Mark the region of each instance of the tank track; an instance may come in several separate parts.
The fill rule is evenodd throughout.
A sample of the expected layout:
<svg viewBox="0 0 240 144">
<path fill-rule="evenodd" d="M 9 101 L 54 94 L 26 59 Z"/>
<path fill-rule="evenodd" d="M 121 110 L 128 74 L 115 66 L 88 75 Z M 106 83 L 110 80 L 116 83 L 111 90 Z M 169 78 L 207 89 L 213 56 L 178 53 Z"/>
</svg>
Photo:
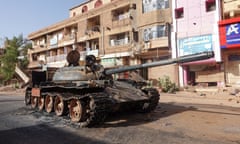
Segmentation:
<svg viewBox="0 0 240 144">
<path fill-rule="evenodd" d="M 90 93 L 85 95 L 81 97 L 79 97 L 75 96 L 74 99 L 78 99 L 80 100 L 87 97 L 94 101 L 94 102 L 91 107 L 90 110 L 88 118 L 84 121 L 83 122 L 79 122 L 80 127 L 90 127 L 101 123 L 105 120 L 107 116 L 110 111 L 110 109 L 113 103 L 111 99 L 109 99 L 108 95 L 102 92 L 100 93 Z"/>
<path fill-rule="evenodd" d="M 156 89 L 152 88 L 147 88 L 143 89 L 143 92 L 147 94 L 149 98 L 149 105 L 145 108 L 144 104 L 141 104 L 139 109 L 138 110 L 139 112 L 146 113 L 153 111 L 157 106 L 159 102 L 160 97 L 159 93 Z"/>
<path fill-rule="evenodd" d="M 54 98 L 57 95 L 61 95 L 65 103 L 68 105 L 70 101 L 74 99 L 79 100 L 84 102 L 86 107 L 88 108 L 88 112 L 85 119 L 82 121 L 75 123 L 81 127 L 90 127 L 101 123 L 104 122 L 104 121 L 111 110 L 111 109 L 113 105 L 113 100 L 109 98 L 109 96 L 105 93 L 104 92 L 90 93 L 78 95 L 73 93 L 67 93 L 49 92 L 45 92 L 47 93 L 42 93 L 44 96 L 48 95 Z M 29 88 L 26 92 L 25 99 L 25 104 L 28 105 L 30 104 L 30 99 L 28 103 L 28 100 L 31 96 L 31 92 Z M 69 111 L 68 106 L 67 106 L 64 113 L 65 115 L 68 114 L 69 116 Z M 91 102 L 91 107 L 90 104 L 90 100 Z M 70 116 L 69 119 L 71 119 Z"/>
</svg>

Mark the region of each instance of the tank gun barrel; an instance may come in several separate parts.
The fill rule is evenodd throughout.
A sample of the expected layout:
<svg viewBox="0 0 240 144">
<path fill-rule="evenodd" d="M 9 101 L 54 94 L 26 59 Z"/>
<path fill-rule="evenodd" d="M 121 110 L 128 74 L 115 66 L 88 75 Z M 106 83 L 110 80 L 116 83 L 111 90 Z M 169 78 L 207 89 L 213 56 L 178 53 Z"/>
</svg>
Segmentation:
<svg viewBox="0 0 240 144">
<path fill-rule="evenodd" d="M 195 61 L 202 60 L 210 58 L 214 56 L 214 53 L 212 52 L 204 52 L 202 53 L 194 54 L 192 55 L 184 56 L 177 58 L 170 59 L 164 60 L 148 63 L 136 65 L 126 67 L 122 67 L 114 69 L 105 70 L 105 75 L 109 75 L 113 74 L 118 73 L 129 71 L 135 70 L 137 69 L 153 67 L 166 65 L 171 64 L 178 63 L 182 63 Z"/>
</svg>

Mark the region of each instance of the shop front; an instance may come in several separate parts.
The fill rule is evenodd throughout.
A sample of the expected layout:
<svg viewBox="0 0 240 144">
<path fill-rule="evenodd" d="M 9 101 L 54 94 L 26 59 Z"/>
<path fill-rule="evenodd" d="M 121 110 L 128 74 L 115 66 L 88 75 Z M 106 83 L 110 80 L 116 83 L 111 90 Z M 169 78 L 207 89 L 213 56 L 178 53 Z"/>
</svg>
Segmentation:
<svg viewBox="0 0 240 144">
<path fill-rule="evenodd" d="M 222 56 L 224 61 L 225 72 L 224 70 L 226 84 L 231 85 L 236 85 L 240 84 L 240 17 L 236 18 L 235 18 L 219 21 L 220 44 L 222 52 Z"/>
<path fill-rule="evenodd" d="M 106 55 L 103 57 L 101 57 L 101 66 L 102 64 L 105 69 L 112 69 L 130 65 L 130 57 L 129 53 L 118 53 L 116 54 L 110 54 Z M 113 78 L 116 79 L 128 78 L 129 76 L 128 72 L 125 72 L 121 73 L 113 74 Z"/>
<path fill-rule="evenodd" d="M 178 74 L 178 65 L 176 64 L 171 64 L 169 65 L 165 65 L 153 67 L 145 68 L 141 69 L 140 73 L 143 78 L 151 81 L 154 86 L 157 86 L 159 81 L 159 78 L 163 78 L 166 76 L 168 76 L 172 82 L 176 83 L 177 86 L 179 81 Z M 169 52 L 169 48 L 165 47 L 167 48 L 162 48 L 148 49 L 147 52 L 141 53 L 139 56 L 140 61 L 141 59 L 141 64 L 154 62 L 159 61 L 168 60 L 166 59 L 171 59 L 171 56 Z"/>
<path fill-rule="evenodd" d="M 201 84 L 202 85 L 213 86 L 222 85 L 224 84 L 224 80 L 223 65 L 222 63 L 216 61 L 216 57 L 215 57 L 204 60 L 196 61 L 181 64 L 180 67 L 180 78 L 181 76 L 180 82 L 183 86 L 192 85 L 197 85 Z M 209 51 L 209 52 L 214 51 L 215 54 L 217 49 L 217 48 L 214 47 L 214 43 L 217 42 L 213 40 L 213 35 L 211 34 L 205 34 L 207 35 L 203 35 L 179 39 L 178 43 L 179 45 L 179 57 Z"/>
</svg>

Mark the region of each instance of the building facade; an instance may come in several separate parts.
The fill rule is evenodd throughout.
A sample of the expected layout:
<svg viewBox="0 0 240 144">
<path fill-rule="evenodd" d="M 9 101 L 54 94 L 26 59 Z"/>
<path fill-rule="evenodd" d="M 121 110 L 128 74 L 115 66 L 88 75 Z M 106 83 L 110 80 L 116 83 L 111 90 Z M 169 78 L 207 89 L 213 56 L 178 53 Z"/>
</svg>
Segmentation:
<svg viewBox="0 0 240 144">
<path fill-rule="evenodd" d="M 179 66 L 175 64 L 145 69 L 139 71 L 144 78 L 156 81 L 161 77 L 165 75 L 170 76 L 170 79 L 181 86 L 194 85 L 202 83 L 221 86 L 226 85 L 240 84 L 240 18 L 240 0 L 147 0 L 88 0 L 74 7 L 69 10 L 69 18 L 29 34 L 29 38 L 33 44 L 33 48 L 28 50 L 28 54 L 30 62 L 29 67 L 32 70 L 41 69 L 42 65 L 47 66 L 50 71 L 67 65 L 66 56 L 71 50 L 76 49 L 80 52 L 80 65 L 84 65 L 84 60 L 86 55 L 95 55 L 104 67 L 109 68 L 139 64 L 173 58 L 208 51 L 214 51 L 215 57 L 210 59 L 194 62 L 184 63 Z M 128 78 L 128 73 L 115 75 L 116 78 Z"/>
<path fill-rule="evenodd" d="M 220 43 L 224 64 L 225 80 L 227 85 L 235 85 L 240 84 L 240 0 L 222 0 L 222 18 L 218 23 L 220 35 L 219 34 L 220 39 Z"/>
<path fill-rule="evenodd" d="M 185 63 L 181 64 L 179 71 L 180 85 L 183 86 L 200 84 L 202 83 L 210 85 L 224 85 L 224 73 L 222 61 L 221 56 L 221 52 L 219 44 L 218 29 L 218 22 L 220 18 L 220 5 L 219 0 L 180 0 L 176 0 L 173 4 L 173 11 L 174 15 L 173 20 L 174 33 L 175 37 L 173 38 L 172 42 L 176 41 L 176 49 L 174 53 L 176 57 L 199 53 L 206 51 L 213 51 L 215 56 L 216 57 L 205 60 L 193 62 Z"/>
<path fill-rule="evenodd" d="M 28 51 L 29 58 L 30 62 L 29 67 L 31 70 L 40 69 L 41 64 L 45 63 L 50 68 L 58 68 L 66 65 L 66 54 L 73 49 L 77 49 L 80 53 L 80 64 L 84 66 L 84 60 L 86 55 L 95 55 L 104 67 L 111 68 L 126 65 L 132 65 L 170 58 L 172 57 L 172 48 L 171 44 L 172 30 L 172 0 L 90 0 L 74 7 L 69 10 L 69 18 L 29 34 L 28 38 L 33 42 L 33 48 Z M 178 82 L 178 74 L 177 64 L 168 66 L 144 69 L 139 72 L 146 78 L 155 80 L 164 75 L 169 75 L 174 82 Z M 124 74 L 116 75 L 116 77 L 128 77 L 127 73 Z"/>
</svg>

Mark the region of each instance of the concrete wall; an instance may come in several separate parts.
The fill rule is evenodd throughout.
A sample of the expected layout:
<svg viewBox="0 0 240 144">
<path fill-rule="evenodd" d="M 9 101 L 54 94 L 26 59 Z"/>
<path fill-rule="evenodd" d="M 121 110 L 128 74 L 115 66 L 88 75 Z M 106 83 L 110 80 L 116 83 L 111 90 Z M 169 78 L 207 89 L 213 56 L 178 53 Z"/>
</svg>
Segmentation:
<svg viewBox="0 0 240 144">
<path fill-rule="evenodd" d="M 178 85 L 178 66 L 175 64 L 171 64 L 173 65 L 169 65 L 157 67 L 150 68 L 148 69 L 149 75 L 149 79 L 153 80 L 154 84 L 156 84 L 156 82 L 157 82 L 159 78 L 163 78 L 165 76 L 169 76 L 170 80 Z"/>
<path fill-rule="evenodd" d="M 178 0 L 177 3 L 176 7 L 179 8 L 183 7 L 184 9 L 184 14 L 183 18 L 181 18 L 177 19 L 177 27 L 178 31 L 177 38 L 181 38 L 194 36 L 208 34 L 214 33 L 214 29 L 213 28 L 218 25 L 217 24 L 218 19 L 215 18 L 215 15 L 216 11 L 206 12 L 205 0 L 182 0 L 180 1 Z"/>
</svg>

